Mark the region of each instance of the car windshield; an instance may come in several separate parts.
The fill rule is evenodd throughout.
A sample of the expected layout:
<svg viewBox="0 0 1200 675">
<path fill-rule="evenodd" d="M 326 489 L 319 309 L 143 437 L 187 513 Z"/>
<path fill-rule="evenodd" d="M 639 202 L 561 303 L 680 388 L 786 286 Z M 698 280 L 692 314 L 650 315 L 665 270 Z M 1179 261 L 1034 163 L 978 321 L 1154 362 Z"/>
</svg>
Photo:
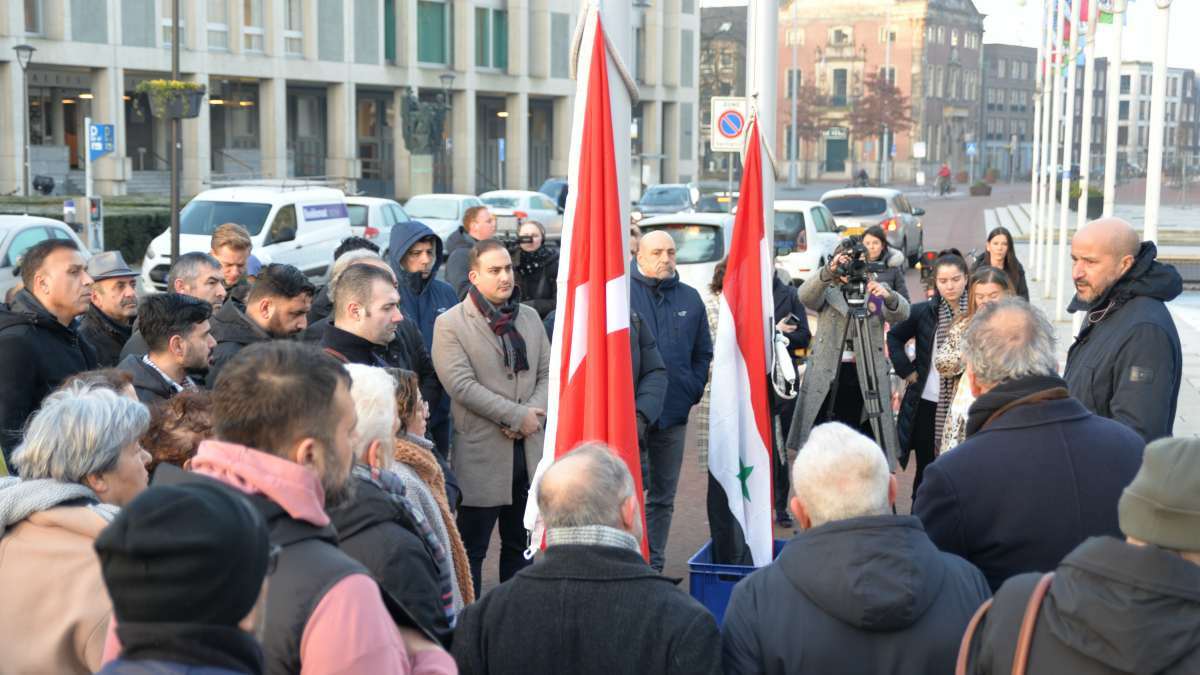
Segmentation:
<svg viewBox="0 0 1200 675">
<path fill-rule="evenodd" d="M 548 179 L 539 187 L 538 191 L 551 199 L 557 199 L 559 194 L 565 186 L 565 182 L 560 180 Z"/>
<path fill-rule="evenodd" d="M 836 216 L 866 216 L 884 214 L 887 210 L 887 201 L 881 197 L 857 196 L 839 196 L 823 200 L 824 205 Z"/>
<path fill-rule="evenodd" d="M 643 232 L 665 231 L 671 235 L 675 243 L 677 264 L 689 264 L 719 261 L 724 255 L 724 244 L 721 234 L 721 228 L 717 226 L 694 224 L 662 224 L 656 225 L 642 226 Z"/>
<path fill-rule="evenodd" d="M 269 204 L 238 202 L 225 202 L 193 200 L 182 209 L 180 216 L 180 232 L 184 234 L 210 236 L 220 225 L 231 222 L 244 226 L 251 237 L 259 234 L 271 209 Z"/>
<path fill-rule="evenodd" d="M 492 196 L 482 198 L 483 203 L 489 206 L 504 209 L 514 209 L 518 207 L 518 199 L 514 197 L 508 197 Z"/>
<path fill-rule="evenodd" d="M 777 242 L 787 242 L 791 243 L 796 241 L 800 233 L 805 227 L 805 220 L 804 213 L 800 212 L 790 212 L 776 211 L 775 214 L 774 226 L 775 238 Z"/>
<path fill-rule="evenodd" d="M 731 213 L 737 204 L 738 196 L 718 195 L 707 195 L 702 197 L 697 204 L 696 209 L 697 212 L 721 213 Z"/>
<path fill-rule="evenodd" d="M 356 205 L 352 204 L 347 206 L 351 227 L 365 227 L 368 223 L 368 207 L 364 205 Z"/>
<path fill-rule="evenodd" d="M 689 202 L 689 192 L 687 188 L 663 188 L 659 189 L 651 188 L 642 197 L 640 203 L 643 206 L 687 206 Z"/>
<path fill-rule="evenodd" d="M 416 197 L 407 202 L 404 207 L 411 218 L 419 219 L 424 218 L 446 220 L 457 220 L 459 216 L 458 202 L 451 199 L 427 198 Z"/>
</svg>

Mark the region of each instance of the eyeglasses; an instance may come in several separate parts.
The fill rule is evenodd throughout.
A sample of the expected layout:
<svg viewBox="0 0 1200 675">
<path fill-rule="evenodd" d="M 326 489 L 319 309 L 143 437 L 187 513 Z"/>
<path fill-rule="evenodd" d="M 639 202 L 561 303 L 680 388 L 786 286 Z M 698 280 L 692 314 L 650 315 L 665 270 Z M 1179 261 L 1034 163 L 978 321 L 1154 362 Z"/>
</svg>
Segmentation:
<svg viewBox="0 0 1200 675">
<path fill-rule="evenodd" d="M 279 556 L 282 551 L 282 547 L 279 545 L 272 545 L 269 550 L 268 557 L 266 576 L 271 576 L 276 570 L 278 563 Z"/>
</svg>

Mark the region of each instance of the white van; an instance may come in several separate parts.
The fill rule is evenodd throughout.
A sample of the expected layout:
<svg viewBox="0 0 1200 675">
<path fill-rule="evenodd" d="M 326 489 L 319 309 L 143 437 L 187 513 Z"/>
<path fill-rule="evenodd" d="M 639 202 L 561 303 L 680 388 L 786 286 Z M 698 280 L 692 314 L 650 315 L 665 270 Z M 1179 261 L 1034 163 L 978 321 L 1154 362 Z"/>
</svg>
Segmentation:
<svg viewBox="0 0 1200 675">
<path fill-rule="evenodd" d="M 246 228 L 253 242 L 253 253 L 262 261 L 294 265 L 315 281 L 324 281 L 332 261 L 334 251 L 343 240 L 352 234 L 345 197 L 342 191 L 325 187 L 289 187 L 285 185 L 248 185 L 207 190 L 194 197 L 182 210 L 180 216 L 180 253 L 209 252 L 211 236 L 214 230 L 224 223 L 235 222 Z M 166 279 L 170 266 L 170 229 L 153 239 L 148 247 L 142 265 L 141 285 L 146 292 L 162 292 L 166 290 Z"/>
</svg>

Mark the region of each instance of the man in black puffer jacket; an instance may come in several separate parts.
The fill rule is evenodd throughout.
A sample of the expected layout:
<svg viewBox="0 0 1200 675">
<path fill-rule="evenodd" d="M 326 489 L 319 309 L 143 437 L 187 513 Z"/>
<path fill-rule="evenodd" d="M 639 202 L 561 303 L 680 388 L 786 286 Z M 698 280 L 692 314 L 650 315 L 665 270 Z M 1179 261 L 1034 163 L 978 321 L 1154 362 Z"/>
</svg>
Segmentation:
<svg viewBox="0 0 1200 675">
<path fill-rule="evenodd" d="M 1073 277 L 1076 293 L 1068 311 L 1086 311 L 1083 327 L 1069 352 L 1064 376 L 1071 394 L 1098 415 L 1119 421 L 1139 433 L 1147 442 L 1172 435 L 1181 380 L 1182 356 L 1179 336 L 1166 304 L 1182 293 L 1182 279 L 1174 267 L 1156 262 L 1157 249 L 1153 242 L 1139 243 L 1136 231 L 1124 220 L 1109 218 L 1093 221 L 1077 232 L 1072 241 Z"/>
</svg>

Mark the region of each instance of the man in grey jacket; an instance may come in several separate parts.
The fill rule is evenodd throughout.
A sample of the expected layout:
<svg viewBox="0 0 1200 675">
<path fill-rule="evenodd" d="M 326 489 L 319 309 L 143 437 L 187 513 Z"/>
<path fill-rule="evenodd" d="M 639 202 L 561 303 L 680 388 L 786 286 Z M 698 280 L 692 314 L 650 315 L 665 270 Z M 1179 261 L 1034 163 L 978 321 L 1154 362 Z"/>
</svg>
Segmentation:
<svg viewBox="0 0 1200 675">
<path fill-rule="evenodd" d="M 437 318 L 435 323 L 432 356 L 436 372 L 452 402 L 453 427 L 452 464 L 464 496 L 456 519 L 468 555 L 477 598 L 479 594 L 482 566 L 494 528 L 498 521 L 501 541 L 500 582 L 504 582 L 528 564 L 523 555 L 527 540 L 523 520 L 532 473 L 542 455 L 548 390 L 550 346 L 536 310 L 521 304 L 516 296 L 511 257 L 503 245 L 492 239 L 475 244 L 468 256 L 470 283 L 466 299 Z"/>
</svg>

